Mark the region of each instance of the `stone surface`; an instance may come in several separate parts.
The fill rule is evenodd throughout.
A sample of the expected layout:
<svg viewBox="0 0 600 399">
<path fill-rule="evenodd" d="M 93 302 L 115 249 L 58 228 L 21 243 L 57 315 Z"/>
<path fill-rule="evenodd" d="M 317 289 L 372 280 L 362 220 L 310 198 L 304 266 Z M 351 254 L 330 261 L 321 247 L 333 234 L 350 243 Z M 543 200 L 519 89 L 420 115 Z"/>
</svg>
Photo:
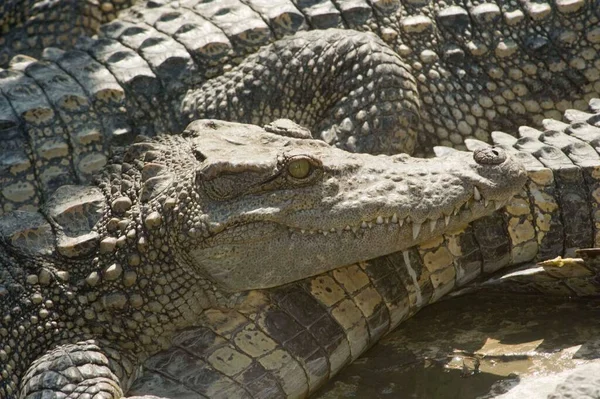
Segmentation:
<svg viewBox="0 0 600 399">
<path fill-rule="evenodd" d="M 576 376 L 597 379 L 600 371 L 600 326 L 597 321 L 600 314 L 600 298 L 574 299 L 517 294 L 509 296 L 480 292 L 446 300 L 427 307 L 387 336 L 331 381 L 314 396 L 319 399 L 330 399 L 342 397 L 372 398 L 483 399 L 493 398 L 512 399 L 581 398 L 575 390 L 582 382 Z M 557 389 L 561 392 L 575 392 L 575 396 L 551 396 Z M 589 398 L 598 398 L 598 385 L 589 384 L 597 390 Z"/>
</svg>

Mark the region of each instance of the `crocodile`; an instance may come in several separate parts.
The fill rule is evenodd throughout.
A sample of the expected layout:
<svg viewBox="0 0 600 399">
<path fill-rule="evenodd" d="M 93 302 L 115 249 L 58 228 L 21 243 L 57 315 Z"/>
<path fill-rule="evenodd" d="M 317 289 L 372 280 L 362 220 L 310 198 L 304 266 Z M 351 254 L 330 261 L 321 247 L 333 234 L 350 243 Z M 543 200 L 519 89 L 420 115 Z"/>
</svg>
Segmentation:
<svg viewBox="0 0 600 399">
<path fill-rule="evenodd" d="M 263 125 L 279 118 L 288 118 L 308 128 L 326 142 L 352 152 L 428 154 L 436 144 L 464 149 L 464 139 L 474 138 L 489 142 L 492 130 L 514 131 L 523 124 L 539 127 L 543 118 L 559 119 L 566 108 L 585 109 L 588 100 L 600 94 L 600 70 L 598 52 L 600 44 L 599 5 L 598 0 L 505 1 L 345 0 L 263 0 L 185 1 L 151 0 L 132 5 L 130 1 L 10 1 L 4 2 L 0 45 L 6 70 L 0 71 L 0 122 L 4 152 L 0 158 L 3 170 L 0 182 L 0 213 L 16 209 L 34 210 L 60 185 L 85 183 L 106 164 L 114 144 L 129 144 L 137 134 L 152 135 L 182 130 L 193 118 L 214 118 Z M 13 54 L 24 53 L 40 59 L 33 59 Z"/>
<path fill-rule="evenodd" d="M 289 121 L 279 121 L 264 127 L 212 120 L 197 120 L 181 134 L 140 139 L 105 167 L 93 185 L 63 185 L 36 211 L 13 211 L 0 218 L 0 398 L 121 398 L 137 375 L 142 360 L 170 346 L 175 331 L 212 322 L 221 327 L 220 334 L 232 340 L 212 355 L 214 370 L 197 378 L 209 378 L 243 371 L 246 387 L 237 389 L 259 392 L 266 384 L 295 396 L 313 390 L 364 349 L 363 341 L 377 338 L 391 323 L 375 289 L 362 290 L 360 306 L 373 313 L 369 334 L 366 325 L 353 326 L 358 310 L 351 300 L 330 309 L 339 321 L 295 288 L 295 282 L 331 271 L 351 287 L 361 287 L 364 277 L 336 268 L 402 250 L 487 214 L 507 203 L 526 181 L 526 171 L 501 149 L 490 148 L 454 154 L 443 160 L 413 158 L 405 154 L 392 156 L 349 153 L 307 136 L 307 131 Z M 280 307 L 261 308 L 261 316 L 249 323 L 242 313 L 260 305 L 263 291 L 280 297 Z M 322 277 L 312 284 L 326 303 L 342 292 L 330 291 L 328 278 Z M 285 374 L 306 369 L 306 380 L 290 380 Z M 306 317 L 305 323 L 319 315 L 319 322 L 301 327 L 291 317 Z M 271 377 L 253 380 L 268 368 Z M 398 290 L 398 304 L 406 300 Z M 276 381 L 279 374 L 284 386 Z"/>
<path fill-rule="evenodd" d="M 513 286 L 500 283 L 493 289 L 510 291 L 549 293 L 567 296 L 597 295 L 600 290 L 597 261 L 589 254 L 598 250 L 579 250 L 600 245 L 600 100 L 593 100 L 590 113 L 569 109 L 564 116 L 566 122 L 545 119 L 542 130 L 522 127 L 516 137 L 500 132 L 492 133 L 493 145 L 477 140 L 467 140 L 466 145 L 473 151 L 501 149 L 526 166 L 528 177 L 526 184 L 504 207 L 459 228 L 435 235 L 417 245 L 382 257 L 338 268 L 322 274 L 273 289 L 251 291 L 240 309 L 213 311 L 203 316 L 203 326 L 178 331 L 170 348 L 146 359 L 142 376 L 135 381 L 129 392 L 133 395 L 154 395 L 177 398 L 278 397 L 303 397 L 313 392 L 328 378 L 408 317 L 451 291 L 473 291 L 472 282 L 484 275 L 483 289 L 490 289 L 489 277 L 522 264 L 582 253 L 588 265 L 575 260 L 559 272 L 545 273 L 538 278 L 515 281 Z M 578 382 L 595 378 L 582 369 L 567 380 L 552 397 L 577 397 Z M 435 150 L 440 161 L 464 152 L 438 146 Z M 244 334 L 257 332 L 264 341 L 251 346 L 240 340 Z M 484 193 L 475 193 L 472 200 L 486 201 Z M 332 331 L 322 323 L 332 323 L 341 328 Z M 285 355 L 273 341 L 283 343 Z M 338 353 L 341 344 L 344 355 Z M 431 224 L 435 230 L 438 221 Z"/>
</svg>

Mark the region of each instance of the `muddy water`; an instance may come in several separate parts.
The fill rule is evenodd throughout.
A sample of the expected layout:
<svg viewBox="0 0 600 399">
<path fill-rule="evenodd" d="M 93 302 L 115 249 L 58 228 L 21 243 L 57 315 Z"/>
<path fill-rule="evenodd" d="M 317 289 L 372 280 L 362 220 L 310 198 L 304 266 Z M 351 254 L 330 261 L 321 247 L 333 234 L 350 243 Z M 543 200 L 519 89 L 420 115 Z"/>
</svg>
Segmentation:
<svg viewBox="0 0 600 399">
<path fill-rule="evenodd" d="M 480 293 L 449 299 L 427 307 L 378 343 L 359 359 L 345 369 L 315 396 L 320 399 L 347 398 L 405 398 L 428 399 L 523 398 L 532 399 L 545 398 L 576 369 L 588 367 L 588 363 L 600 363 L 600 299 L 570 299 L 544 296 L 484 294 Z"/>
</svg>

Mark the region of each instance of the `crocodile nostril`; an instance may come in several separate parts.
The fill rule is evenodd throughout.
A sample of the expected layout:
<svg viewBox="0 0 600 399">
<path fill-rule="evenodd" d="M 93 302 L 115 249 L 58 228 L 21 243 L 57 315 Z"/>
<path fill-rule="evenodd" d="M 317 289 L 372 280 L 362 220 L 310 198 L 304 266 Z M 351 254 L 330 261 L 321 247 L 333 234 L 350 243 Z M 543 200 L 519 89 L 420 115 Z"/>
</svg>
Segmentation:
<svg viewBox="0 0 600 399">
<path fill-rule="evenodd" d="M 473 155 L 473 159 L 479 164 L 484 165 L 497 165 L 503 163 L 507 158 L 505 151 L 501 149 L 493 147 L 490 147 L 481 149 L 475 151 Z"/>
</svg>

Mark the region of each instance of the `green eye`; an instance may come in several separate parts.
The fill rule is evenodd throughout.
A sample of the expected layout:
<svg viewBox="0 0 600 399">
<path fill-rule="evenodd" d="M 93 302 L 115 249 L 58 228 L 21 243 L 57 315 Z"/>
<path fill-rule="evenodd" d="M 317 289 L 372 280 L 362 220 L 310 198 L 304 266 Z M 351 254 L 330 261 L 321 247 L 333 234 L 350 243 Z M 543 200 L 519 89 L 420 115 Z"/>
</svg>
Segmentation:
<svg viewBox="0 0 600 399">
<path fill-rule="evenodd" d="M 293 177 L 297 179 L 302 179 L 307 178 L 311 171 L 311 164 L 308 160 L 304 159 L 292 160 L 288 165 L 288 173 Z"/>
</svg>

